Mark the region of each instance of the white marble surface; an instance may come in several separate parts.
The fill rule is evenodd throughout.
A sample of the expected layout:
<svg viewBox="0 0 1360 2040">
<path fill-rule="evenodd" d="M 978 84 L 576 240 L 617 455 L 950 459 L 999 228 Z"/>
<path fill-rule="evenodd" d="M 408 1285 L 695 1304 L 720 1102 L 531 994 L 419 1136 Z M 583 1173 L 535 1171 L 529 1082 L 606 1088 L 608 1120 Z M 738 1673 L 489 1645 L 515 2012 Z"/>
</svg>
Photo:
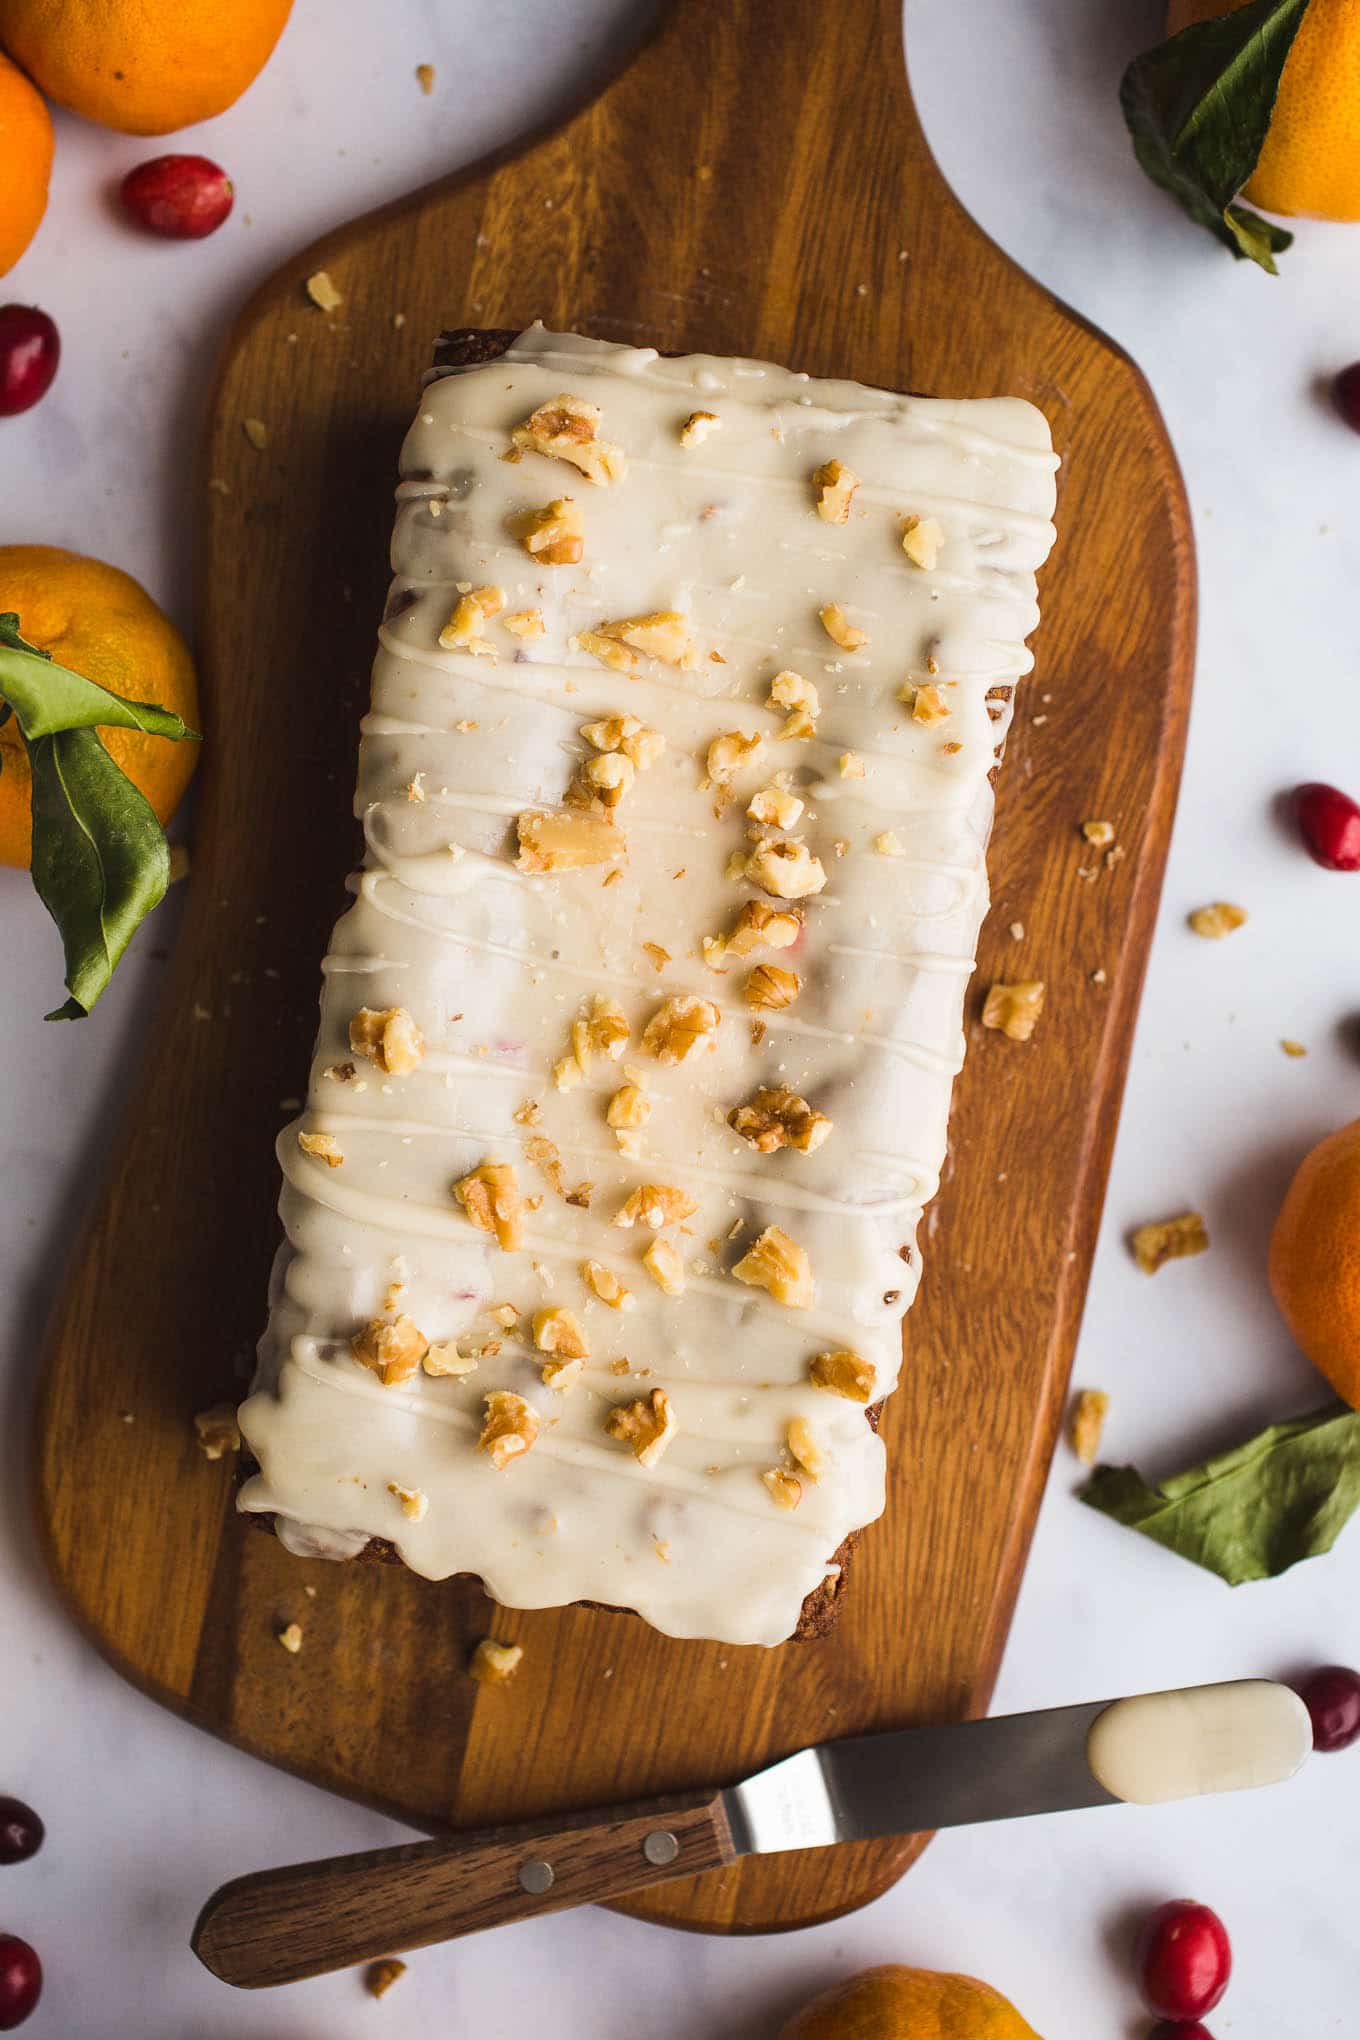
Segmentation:
<svg viewBox="0 0 1360 2040">
<path fill-rule="evenodd" d="M 1157 389 L 1189 478 L 1200 542 L 1204 630 L 1185 787 L 1076 1373 L 1114 1394 L 1109 1449 L 1163 1472 L 1188 1451 L 1322 1400 L 1271 1308 L 1261 1264 L 1269 1219 L 1292 1161 L 1318 1133 L 1360 1110 L 1360 1066 L 1342 1028 L 1360 1002 L 1354 967 L 1359 883 L 1317 873 L 1273 821 L 1274 795 L 1303 776 L 1360 781 L 1355 609 L 1359 448 L 1316 399 L 1317 380 L 1360 352 L 1360 229 L 1305 228 L 1277 283 L 1232 262 L 1181 222 L 1133 169 L 1114 105 L 1121 62 L 1156 33 L 1156 4 L 1094 9 L 1083 0 L 911 0 L 913 74 L 930 137 L 963 199 L 1013 254 L 1135 353 Z M 1237 1979 L 1212 2028 L 1220 2040 L 1355 2032 L 1355 1816 L 1360 1757 L 1319 1760 L 1286 1792 L 1159 1811 L 1102 1812 L 942 1836 L 899 1889 L 854 1918 L 800 1935 L 738 1942 L 678 1936 L 591 1911 L 424 1954 L 381 2008 L 347 1975 L 280 1993 L 238 1998 L 197 1969 L 185 1941 L 197 1904 L 218 1881 L 262 1864 L 397 1839 L 391 1825 L 267 1770 L 167 1716 L 119 1682 L 53 1604 L 27 1525 L 23 1464 L 36 1341 L 70 1223 L 89 1191 L 155 991 L 150 935 L 91 1024 L 44 1029 L 59 977 L 55 942 L 22 877 L 0 873 L 0 1024 L 7 1050 L 0 1157 L 0 1785 L 31 1797 L 50 1824 L 50 1843 L 33 1865 L 0 1873 L 0 1928 L 31 1936 L 49 1968 L 34 2040 L 341 2040 L 386 2028 L 497 2039 L 547 2030 L 568 2040 L 761 2040 L 801 1996 L 851 1967 L 888 1958 L 972 1970 L 1010 1992 L 1046 2040 L 1128 2040 L 1142 2032 L 1123 1943 L 1131 1908 L 1186 1891 L 1218 1906 L 1237 1939 Z M 216 333 L 249 286 L 301 241 L 510 135 L 638 17 L 639 0 L 397 0 L 379 9 L 301 0 L 273 63 L 242 104 L 192 137 L 238 180 L 238 212 L 216 239 L 183 248 L 134 240 L 109 214 L 107 184 L 151 149 L 62 120 L 52 209 L 41 237 L 0 293 L 43 303 L 60 321 L 68 350 L 59 383 L 39 411 L 0 426 L 0 539 L 69 543 L 133 570 L 186 622 L 187 468 Z M 1003 1709 L 1360 1656 L 1360 1531 L 1327 1560 L 1237 1594 L 1079 1508 L 1066 1456 L 1051 1483 L 996 1702 Z M 1128 1225 L 1189 1201 L 1207 1209 L 1214 1251 L 1147 1283 L 1121 1246 Z M 1250 926 L 1222 948 L 1186 935 L 1185 909 L 1224 894 L 1250 907 Z M 423 100 L 412 76 L 420 60 L 439 67 L 436 95 Z M 1306 1062 L 1283 1057 L 1282 1034 L 1308 1043 Z M 1025 1157 L 1015 1157 L 1008 1193 L 1023 1196 Z"/>
</svg>

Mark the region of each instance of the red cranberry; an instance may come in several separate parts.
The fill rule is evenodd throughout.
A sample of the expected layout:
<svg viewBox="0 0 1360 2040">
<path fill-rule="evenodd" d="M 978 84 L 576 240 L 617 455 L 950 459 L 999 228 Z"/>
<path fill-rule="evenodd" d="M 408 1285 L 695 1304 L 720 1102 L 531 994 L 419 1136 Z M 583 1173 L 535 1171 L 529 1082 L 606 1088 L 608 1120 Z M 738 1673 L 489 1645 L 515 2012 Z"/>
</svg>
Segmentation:
<svg viewBox="0 0 1360 2040">
<path fill-rule="evenodd" d="M 1334 1752 L 1348 1747 L 1360 1737 L 1360 1673 L 1342 1666 L 1325 1666 L 1310 1675 L 1298 1689 L 1312 1719 L 1314 1748 L 1320 1752 Z"/>
<path fill-rule="evenodd" d="M 1342 791 L 1324 783 L 1311 781 L 1296 788 L 1293 797 L 1296 818 L 1307 849 L 1317 863 L 1327 869 L 1345 871 L 1360 870 L 1360 806 Z"/>
<path fill-rule="evenodd" d="M 220 167 L 205 157 L 188 154 L 169 154 L 148 161 L 129 172 L 120 185 L 121 200 L 128 213 L 147 230 L 167 238 L 204 238 L 220 227 L 232 209 L 234 194 L 232 183 Z"/>
<path fill-rule="evenodd" d="M 0 1865 L 11 1865 L 26 1860 L 36 1854 L 44 1839 L 45 1827 L 35 1812 L 24 1803 L 14 1798 L 0 1796 Z"/>
<path fill-rule="evenodd" d="M 43 397 L 55 377 L 60 357 L 60 338 L 55 324 L 47 314 L 36 308 L 13 303 L 0 306 L 0 416 L 13 416 L 28 410 Z"/>
<path fill-rule="evenodd" d="M 1344 421 L 1356 431 L 1360 431 L 1360 362 L 1341 371 L 1335 378 L 1333 385 L 1333 397 L 1336 407 Z"/>
<path fill-rule="evenodd" d="M 1140 1938 L 1137 1958 L 1145 2001 L 1153 2014 L 1170 2021 L 1193 2021 L 1213 2009 L 1224 1995 L 1231 1971 L 1231 1951 L 1227 1932 L 1217 1915 L 1207 1907 L 1186 1899 L 1166 1903 L 1150 1915 Z"/>
<path fill-rule="evenodd" d="M 37 1954 L 29 1944 L 16 1936 L 0 1933 L 0 2031 L 8 2032 L 23 2024 L 38 2003 L 42 1987 L 42 1968 Z"/>
</svg>

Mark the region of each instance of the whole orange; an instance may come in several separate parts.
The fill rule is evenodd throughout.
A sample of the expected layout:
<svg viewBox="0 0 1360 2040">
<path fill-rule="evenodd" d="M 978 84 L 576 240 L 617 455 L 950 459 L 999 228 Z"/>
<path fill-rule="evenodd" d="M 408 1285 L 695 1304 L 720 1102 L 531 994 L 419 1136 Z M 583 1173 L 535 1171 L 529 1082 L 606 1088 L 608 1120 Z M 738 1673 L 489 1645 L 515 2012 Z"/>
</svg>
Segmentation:
<svg viewBox="0 0 1360 2040">
<path fill-rule="evenodd" d="M 12 268 L 28 245 L 45 213 L 54 144 L 52 122 L 45 102 L 28 78 L 0 52 L 0 213 L 0 276 Z"/>
<path fill-rule="evenodd" d="M 52 99 L 101 125 L 136 134 L 165 134 L 220 113 L 242 94 L 266 62 L 289 16 L 292 0 L 139 0 L 0 0 L 0 42 Z"/>
<path fill-rule="evenodd" d="M 1355 0 L 1310 0 L 1289 53 L 1264 148 L 1244 194 L 1250 202 L 1269 212 L 1339 221 L 1360 220 L 1360 7 Z M 1233 11 L 1247 0 L 1168 0 L 1167 31 L 1171 35 L 1192 24 Z"/>
<path fill-rule="evenodd" d="M 192 729 L 199 730 L 196 678 L 189 650 L 178 631 L 138 582 L 116 568 L 60 548 L 35 545 L 0 546 L 0 612 L 17 611 L 21 636 L 69 668 L 126 698 L 154 703 L 177 712 Z M 162 824 L 173 814 L 195 768 L 199 745 L 105 727 L 99 733 L 112 757 L 149 800 Z M 24 747 L 12 716 L 0 728 L 0 863 L 27 867 L 31 857 L 30 774 Z"/>
<path fill-rule="evenodd" d="M 1360 1123 L 1357 1119 L 1327 1137 L 1305 1156 L 1289 1186 L 1270 1240 L 1269 1277 L 1274 1297 L 1296 1342 L 1345 1402 L 1360 1408 Z"/>
<path fill-rule="evenodd" d="M 899 1965 L 885 1965 L 853 1976 L 817 1998 L 784 2027 L 779 2040 L 1040 2040 L 1007 1999 L 986 1984 L 968 1976 L 922 1970 Z"/>
</svg>

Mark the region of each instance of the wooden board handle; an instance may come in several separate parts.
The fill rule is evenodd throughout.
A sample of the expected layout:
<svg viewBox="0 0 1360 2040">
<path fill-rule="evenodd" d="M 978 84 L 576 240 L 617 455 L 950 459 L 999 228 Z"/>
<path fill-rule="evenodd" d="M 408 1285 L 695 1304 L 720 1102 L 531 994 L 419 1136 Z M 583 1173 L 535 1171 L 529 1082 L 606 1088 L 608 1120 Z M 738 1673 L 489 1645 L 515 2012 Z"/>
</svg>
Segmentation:
<svg viewBox="0 0 1360 2040">
<path fill-rule="evenodd" d="M 199 1914 L 190 1945 L 215 1975 L 238 1988 L 257 1988 L 298 1980 L 557 1909 L 607 1900 L 638 1888 L 726 1866 L 737 1857 L 720 1792 L 699 1792 L 285 1867 L 237 1878 L 214 1893 Z"/>
</svg>

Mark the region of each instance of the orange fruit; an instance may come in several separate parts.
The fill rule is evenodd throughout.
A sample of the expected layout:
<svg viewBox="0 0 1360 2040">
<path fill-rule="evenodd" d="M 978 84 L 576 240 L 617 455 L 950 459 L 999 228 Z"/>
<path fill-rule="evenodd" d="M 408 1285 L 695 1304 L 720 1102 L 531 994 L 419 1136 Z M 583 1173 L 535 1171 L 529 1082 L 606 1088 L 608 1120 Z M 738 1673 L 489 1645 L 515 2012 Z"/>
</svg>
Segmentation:
<svg viewBox="0 0 1360 2040">
<path fill-rule="evenodd" d="M 1340 1128 L 1313 1148 L 1301 1163 L 1291 1183 L 1272 1232 L 1269 1251 L 1269 1278 L 1274 1297 L 1296 1342 L 1345 1402 L 1360 1408 L 1360 1123 L 1360 1119 Z"/>
<path fill-rule="evenodd" d="M 9 271 L 29 244 L 46 208 L 54 142 L 51 119 L 44 100 L 27 77 L 0 52 L 0 164 L 4 165 L 0 180 L 0 276 Z"/>
<path fill-rule="evenodd" d="M 163 134 L 219 114 L 242 94 L 266 62 L 289 16 L 292 0 L 129 0 L 0 0 L 0 43 L 52 99 L 99 124 L 133 134 Z"/>
<path fill-rule="evenodd" d="M 1033 2030 L 1008 2001 L 988 1985 L 968 1976 L 915 1969 L 900 1965 L 885 1965 L 853 1976 L 817 1998 L 783 2028 L 779 2040 L 1040 2040 Z"/>
<path fill-rule="evenodd" d="M 1360 9 L 1355 0 L 1310 0 L 1287 59 L 1266 141 L 1244 196 L 1267 212 L 1339 221 L 1360 220 Z M 1167 34 L 1235 10 L 1247 0 L 1169 0 Z"/>
<path fill-rule="evenodd" d="M 199 729 L 196 677 L 188 647 L 174 626 L 138 582 L 116 568 L 60 548 L 36 545 L 0 546 L 0 612 L 17 611 L 21 636 L 63 665 L 126 698 L 155 703 L 180 714 L 190 728 Z M 99 733 L 110 754 L 150 802 L 162 824 L 174 813 L 196 765 L 199 744 L 150 736 L 132 730 L 104 728 Z M 30 777 L 25 749 L 12 716 L 0 728 L 0 863 L 27 867 L 31 854 Z"/>
</svg>

